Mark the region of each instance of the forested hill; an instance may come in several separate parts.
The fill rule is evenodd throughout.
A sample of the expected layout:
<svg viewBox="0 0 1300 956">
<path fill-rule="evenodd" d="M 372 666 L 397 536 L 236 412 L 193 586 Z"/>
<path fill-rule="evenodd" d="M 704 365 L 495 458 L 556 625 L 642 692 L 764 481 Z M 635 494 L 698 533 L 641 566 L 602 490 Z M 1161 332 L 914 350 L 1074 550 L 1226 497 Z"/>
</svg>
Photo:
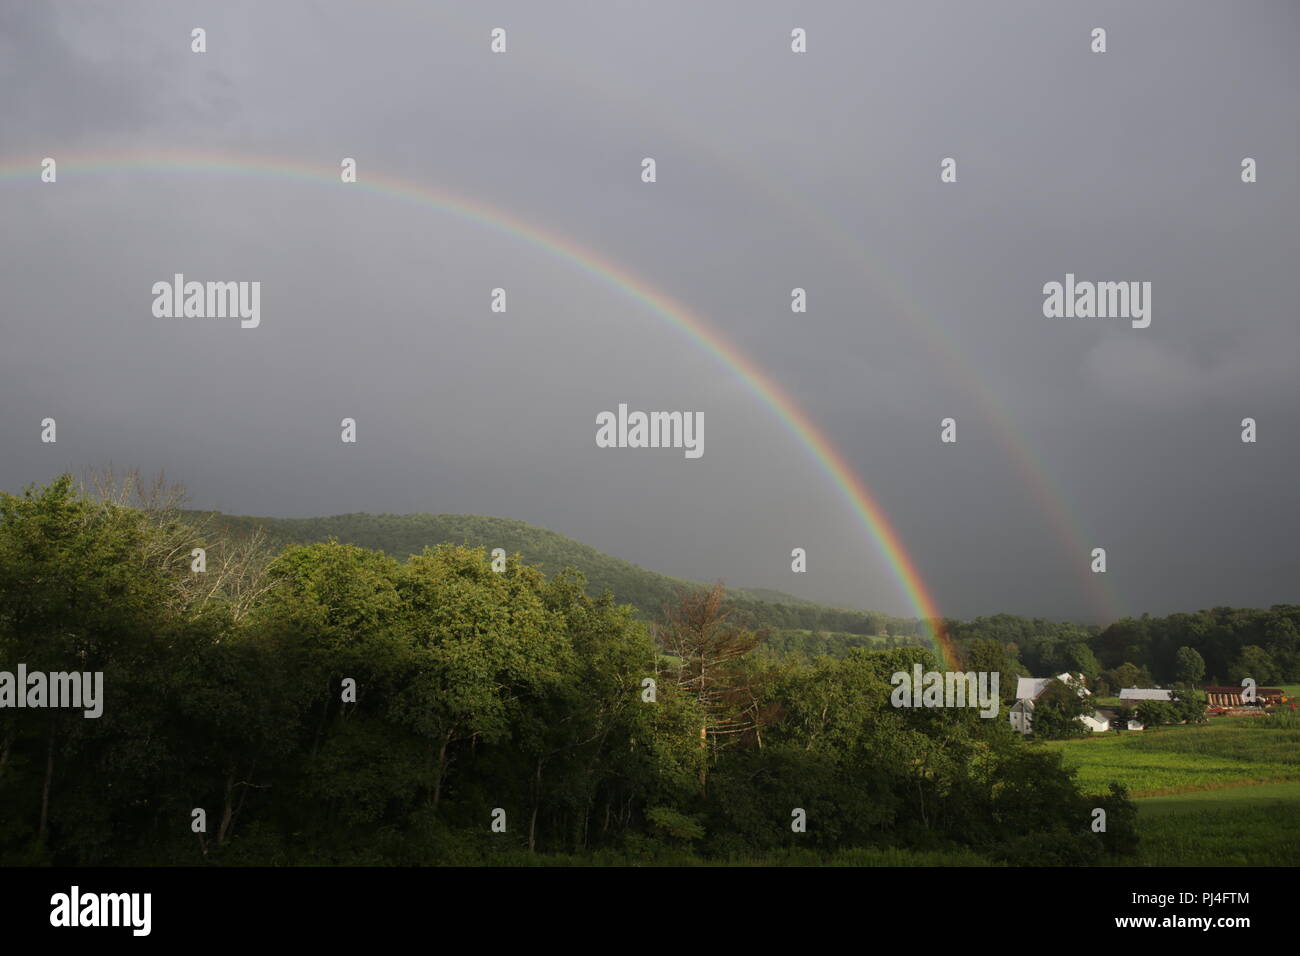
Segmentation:
<svg viewBox="0 0 1300 956">
<path fill-rule="evenodd" d="M 188 512 L 189 519 L 223 533 L 248 534 L 261 527 L 275 546 L 325 541 L 330 538 L 383 552 L 400 559 L 440 544 L 463 544 L 487 549 L 502 548 L 509 554 L 519 553 L 527 563 L 539 565 L 548 576 L 568 566 L 584 573 L 592 596 L 610 590 L 619 602 L 631 604 L 647 617 L 658 617 L 666 603 L 673 603 L 684 588 L 696 587 L 700 584 L 650 571 L 557 533 L 516 520 L 486 516 L 455 514 L 376 515 L 361 513 L 302 519 L 289 519 L 228 515 L 217 512 Z M 752 627 L 785 631 L 834 632 L 842 634 L 911 636 L 921 632 L 918 621 L 872 612 L 826 607 L 769 589 L 733 589 L 729 589 L 737 621 Z"/>
</svg>

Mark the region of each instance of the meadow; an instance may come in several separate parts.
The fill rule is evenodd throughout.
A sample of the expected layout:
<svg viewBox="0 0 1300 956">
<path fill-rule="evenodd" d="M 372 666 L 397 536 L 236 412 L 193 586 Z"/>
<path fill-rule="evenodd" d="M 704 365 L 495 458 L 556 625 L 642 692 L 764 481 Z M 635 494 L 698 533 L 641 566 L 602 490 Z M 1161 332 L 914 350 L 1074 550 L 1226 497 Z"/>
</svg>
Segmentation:
<svg viewBox="0 0 1300 956">
<path fill-rule="evenodd" d="M 1112 780 L 1128 787 L 1138 806 L 1141 843 L 1135 865 L 1255 865 L 1288 866 L 1300 862 L 1300 728 L 1269 729 L 1255 718 L 1223 717 L 1200 726 L 1179 726 L 1042 744 L 1061 753 L 1086 792 L 1103 793 Z"/>
<path fill-rule="evenodd" d="M 1121 733 L 1046 743 L 1041 746 L 1064 753 L 1066 763 L 1077 768 L 1077 778 L 1085 792 L 1104 793 L 1111 780 L 1125 785 L 1134 797 L 1166 796 L 1196 790 L 1300 780 L 1300 730 L 1284 729 L 1272 730 L 1250 727 L 1246 723 L 1260 718 L 1224 717 L 1211 719 L 1206 725 L 1162 727 L 1146 731 Z"/>
<path fill-rule="evenodd" d="M 1293 866 L 1300 860 L 1300 782 L 1251 785 L 1214 790 L 1196 791 L 1170 796 L 1138 799 L 1140 843 L 1139 865 Z"/>
</svg>

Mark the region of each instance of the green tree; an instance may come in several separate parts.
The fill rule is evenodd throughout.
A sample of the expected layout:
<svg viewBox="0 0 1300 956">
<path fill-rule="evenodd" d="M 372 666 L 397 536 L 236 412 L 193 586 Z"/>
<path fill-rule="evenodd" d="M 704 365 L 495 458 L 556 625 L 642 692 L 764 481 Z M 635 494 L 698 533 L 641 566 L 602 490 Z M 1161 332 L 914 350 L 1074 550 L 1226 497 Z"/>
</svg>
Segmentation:
<svg viewBox="0 0 1300 956">
<path fill-rule="evenodd" d="M 1170 702 L 1155 700 L 1144 700 L 1136 706 L 1136 715 L 1138 719 L 1147 729 L 1175 722 L 1176 712 L 1174 707 Z"/>
<path fill-rule="evenodd" d="M 1179 722 L 1194 724 L 1206 722 L 1206 695 L 1200 691 L 1190 688 L 1179 689 L 1173 703 L 1174 719 Z"/>
<path fill-rule="evenodd" d="M 1241 650 L 1235 662 L 1228 670 L 1229 678 L 1233 683 L 1239 683 L 1246 678 L 1252 678 L 1261 686 L 1275 680 L 1277 675 L 1276 666 L 1272 658 L 1262 647 L 1255 645 L 1245 645 Z"/>
<path fill-rule="evenodd" d="M 1089 731 L 1078 718 L 1087 710 L 1085 701 L 1075 689 L 1053 678 L 1034 702 L 1032 725 L 1034 736 L 1041 739 L 1062 739 L 1084 735 Z"/>
<path fill-rule="evenodd" d="M 1205 660 L 1194 648 L 1187 646 L 1181 646 L 1176 653 L 1176 668 L 1175 675 L 1178 681 L 1188 684 L 1193 684 L 1203 679 L 1205 672 Z"/>
<path fill-rule="evenodd" d="M 1065 654 L 1065 669 L 1072 672 L 1081 672 L 1090 680 L 1095 678 L 1102 670 L 1091 648 L 1084 642 L 1075 642 L 1068 645 Z"/>
</svg>

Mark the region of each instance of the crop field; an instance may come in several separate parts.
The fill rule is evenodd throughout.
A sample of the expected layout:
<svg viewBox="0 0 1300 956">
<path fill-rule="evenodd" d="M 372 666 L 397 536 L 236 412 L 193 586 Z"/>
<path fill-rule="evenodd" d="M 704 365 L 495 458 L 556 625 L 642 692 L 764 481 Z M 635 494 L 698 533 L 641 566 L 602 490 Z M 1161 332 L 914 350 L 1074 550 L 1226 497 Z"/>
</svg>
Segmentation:
<svg viewBox="0 0 1300 956">
<path fill-rule="evenodd" d="M 1064 754 L 1067 765 L 1077 767 L 1077 778 L 1085 791 L 1104 793 L 1111 780 L 1125 785 L 1134 797 L 1162 796 L 1196 790 L 1300 780 L 1300 729 L 1269 730 L 1246 726 L 1246 722 L 1260 718 L 1213 718 L 1207 725 L 1164 727 L 1148 731 L 1113 734 L 1043 744 Z"/>
<path fill-rule="evenodd" d="M 1138 862 L 1142 865 L 1251 865 L 1290 866 L 1300 859 L 1300 782 L 1242 786 L 1139 799 L 1139 829 L 1142 840 Z"/>
<path fill-rule="evenodd" d="M 1137 865 L 1294 865 L 1300 858 L 1300 729 L 1268 729 L 1250 724 L 1257 718 L 1215 718 L 1205 726 L 1178 727 L 1044 744 L 1063 753 L 1067 764 L 1076 767 L 1083 789 L 1103 793 L 1112 780 L 1126 785 L 1139 806 L 1140 851 Z"/>
</svg>

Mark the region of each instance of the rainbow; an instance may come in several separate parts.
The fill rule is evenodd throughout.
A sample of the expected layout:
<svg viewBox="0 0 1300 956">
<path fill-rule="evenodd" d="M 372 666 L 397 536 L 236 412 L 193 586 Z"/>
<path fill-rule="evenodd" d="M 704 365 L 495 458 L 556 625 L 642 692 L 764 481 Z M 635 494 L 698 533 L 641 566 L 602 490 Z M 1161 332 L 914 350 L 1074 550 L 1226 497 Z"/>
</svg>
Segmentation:
<svg viewBox="0 0 1300 956">
<path fill-rule="evenodd" d="M 773 177 L 747 153 L 736 150 L 717 138 L 716 130 L 697 127 L 684 122 L 683 116 L 634 84 L 592 83 L 589 75 L 545 44 L 529 49 L 529 57 L 543 66 L 548 80 L 566 82 L 565 96 L 572 101 L 580 97 L 599 102 L 616 115 L 632 114 L 650 120 L 658 140 L 671 137 L 688 150 L 696 165 L 709 162 L 729 180 L 742 184 L 756 195 L 781 206 L 798 221 L 801 236 L 815 238 L 841 258 L 846 276 L 865 279 L 864 285 L 883 297 L 891 310 L 906 318 L 910 329 L 927 345 L 949 383 L 960 383 L 990 426 L 990 436 L 1000 444 L 1010 465 L 1020 474 L 1022 484 L 1066 552 L 1082 567 L 1096 540 L 1086 530 L 1042 457 L 1035 450 L 1004 401 L 972 367 L 940 325 L 916 304 L 914 296 L 887 270 L 876 265 L 878 258 L 861 238 L 855 224 L 844 224 L 811 204 L 785 180 Z M 1125 617 L 1124 603 L 1116 589 L 1117 575 L 1080 572 L 1096 617 L 1103 622 Z M 434 17 L 428 7 L 415 6 L 404 12 L 439 22 L 451 16 L 468 30 L 472 25 L 450 8 L 438 8 Z"/>
<path fill-rule="evenodd" d="M 569 263 L 591 277 L 638 302 L 704 348 L 739 379 L 756 398 L 768 407 L 818 464 L 870 534 L 947 667 L 957 667 L 958 659 L 938 606 L 880 503 L 827 436 L 765 370 L 691 309 L 611 261 L 561 235 L 549 231 L 490 205 L 392 177 L 376 175 L 367 168 L 349 188 L 400 200 L 418 202 L 519 239 Z M 201 173 L 270 177 L 342 187 L 338 169 L 272 158 L 168 149 L 97 154 L 72 160 L 58 160 L 59 173 L 96 174 L 119 172 Z M 39 184 L 40 157 L 0 163 L 0 182 L 29 178 Z"/>
</svg>

